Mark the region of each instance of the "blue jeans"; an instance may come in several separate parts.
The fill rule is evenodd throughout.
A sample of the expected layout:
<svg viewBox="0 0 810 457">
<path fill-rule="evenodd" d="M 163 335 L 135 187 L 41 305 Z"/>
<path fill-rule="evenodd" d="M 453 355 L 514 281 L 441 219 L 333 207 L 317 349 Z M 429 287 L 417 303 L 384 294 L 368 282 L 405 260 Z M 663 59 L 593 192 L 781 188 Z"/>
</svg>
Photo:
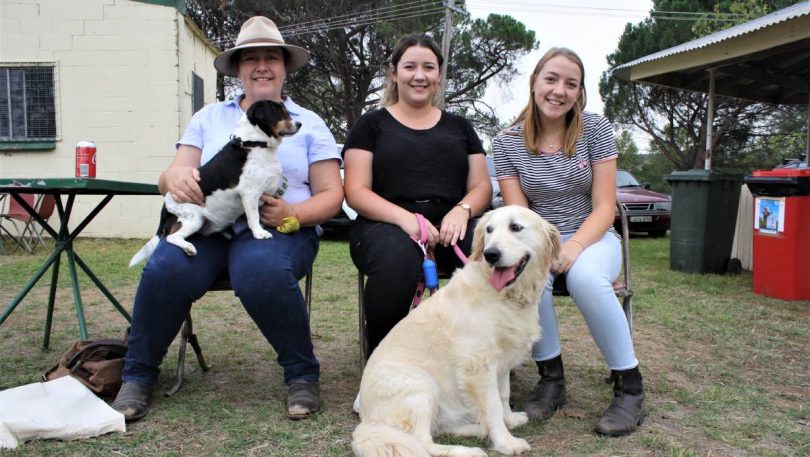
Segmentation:
<svg viewBox="0 0 810 457">
<path fill-rule="evenodd" d="M 160 365 L 170 344 L 177 334 L 194 301 L 203 296 L 222 270 L 227 266 L 235 295 L 239 297 L 245 309 L 277 353 L 277 362 L 283 367 L 285 384 L 295 381 L 317 381 L 319 377 L 319 363 L 314 354 L 306 306 L 298 281 L 308 272 L 317 254 L 319 242 L 315 229 L 308 226 L 293 234 L 283 234 L 269 228 L 274 238 L 263 240 L 254 239 L 250 230 L 245 230 L 228 239 L 219 234 L 190 236 L 188 241 L 194 244 L 198 252 L 197 256 L 188 256 L 179 248 L 162 239 L 143 271 L 133 306 L 131 330 L 123 375 L 123 381 L 151 385 L 157 382 Z"/>
<path fill-rule="evenodd" d="M 613 291 L 612 283 L 619 275 L 621 268 L 621 243 L 613 232 L 607 232 L 600 240 L 589 246 L 582 252 L 566 275 L 566 282 L 570 295 L 585 319 L 592 336 L 611 370 L 626 370 L 638 365 L 627 319 Z M 544 361 L 560 355 L 561 351 L 558 322 L 552 301 L 552 287 L 555 275 L 550 272 L 539 306 L 541 337 L 534 345 L 532 352 L 532 358 L 537 361 Z M 566 241 L 572 234 L 561 236 L 561 242 Z"/>
</svg>

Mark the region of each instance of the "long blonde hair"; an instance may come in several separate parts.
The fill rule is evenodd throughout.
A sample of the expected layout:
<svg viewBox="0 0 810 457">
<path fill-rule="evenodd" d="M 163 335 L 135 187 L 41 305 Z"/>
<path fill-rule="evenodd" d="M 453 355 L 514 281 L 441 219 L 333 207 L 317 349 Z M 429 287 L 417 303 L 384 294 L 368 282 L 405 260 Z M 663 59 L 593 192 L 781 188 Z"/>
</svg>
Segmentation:
<svg viewBox="0 0 810 457">
<path fill-rule="evenodd" d="M 380 99 L 379 106 L 384 107 L 397 103 L 399 99 L 397 86 L 393 78 L 397 66 L 402 56 L 406 50 L 414 46 L 428 48 L 436 55 L 439 67 L 442 67 L 444 59 L 442 55 L 441 49 L 435 41 L 428 35 L 414 33 L 405 36 L 400 39 L 392 51 L 390 62 L 387 68 L 385 86 L 382 98 Z M 438 101 L 436 96 L 431 102 L 435 106 Z"/>
<path fill-rule="evenodd" d="M 565 121 L 566 131 L 563 142 L 563 152 L 568 158 L 576 153 L 576 143 L 582 132 L 583 124 L 583 113 L 586 102 L 586 93 L 584 83 L 584 66 L 579 56 L 569 48 L 555 47 L 550 49 L 541 57 L 532 73 L 529 83 L 530 94 L 528 104 L 521 112 L 511 126 L 522 124 L 522 135 L 526 149 L 533 153 L 539 153 L 536 145 L 542 130 L 541 118 L 533 94 L 534 84 L 542 68 L 548 60 L 557 56 L 563 56 L 577 65 L 581 71 L 580 93 L 572 109 L 567 112 Z"/>
</svg>

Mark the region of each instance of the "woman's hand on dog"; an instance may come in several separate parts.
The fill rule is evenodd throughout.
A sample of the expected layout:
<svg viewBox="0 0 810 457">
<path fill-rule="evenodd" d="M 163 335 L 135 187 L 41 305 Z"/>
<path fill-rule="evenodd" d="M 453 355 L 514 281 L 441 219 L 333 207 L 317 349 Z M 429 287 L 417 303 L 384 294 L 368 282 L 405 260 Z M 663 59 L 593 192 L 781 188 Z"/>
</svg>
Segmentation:
<svg viewBox="0 0 810 457">
<path fill-rule="evenodd" d="M 578 257 L 584 249 L 580 243 L 568 241 L 561 246 L 559 255 L 555 262 L 552 263 L 551 267 L 551 271 L 556 274 L 568 272 Z"/>
<path fill-rule="evenodd" d="M 205 198 L 199 185 L 200 177 L 198 168 L 187 166 L 178 166 L 172 167 L 166 170 L 163 175 L 163 179 L 167 187 L 167 192 L 170 192 L 174 200 L 179 203 L 194 203 L 201 206 L 204 206 Z"/>
<path fill-rule="evenodd" d="M 262 194 L 260 199 L 261 203 L 260 212 L 260 222 L 264 225 L 270 227 L 276 227 L 281 226 L 285 217 L 297 217 L 296 213 L 293 209 L 291 205 L 286 202 L 283 198 L 276 198 L 267 194 Z"/>
</svg>

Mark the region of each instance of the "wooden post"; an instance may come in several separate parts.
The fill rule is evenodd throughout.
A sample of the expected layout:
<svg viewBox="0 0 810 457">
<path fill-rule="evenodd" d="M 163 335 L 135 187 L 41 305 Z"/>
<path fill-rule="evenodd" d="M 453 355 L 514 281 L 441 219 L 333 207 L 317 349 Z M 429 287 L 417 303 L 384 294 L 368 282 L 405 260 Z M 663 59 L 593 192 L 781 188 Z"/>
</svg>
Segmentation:
<svg viewBox="0 0 810 457">
<path fill-rule="evenodd" d="M 444 62 L 441 68 L 441 75 L 439 91 L 437 95 L 438 101 L 437 105 L 439 109 L 443 109 L 445 105 L 446 90 L 447 82 L 447 67 L 449 63 L 449 49 L 452 36 L 452 19 L 455 0 L 450 0 L 445 4 L 446 8 L 445 23 L 445 28 L 442 43 L 442 53 L 444 60 Z"/>
<path fill-rule="evenodd" d="M 706 143 L 706 150 L 705 163 L 704 167 L 707 171 L 711 170 L 712 139 L 713 133 L 714 102 L 715 92 L 715 71 L 713 68 L 708 70 L 709 72 L 709 94 L 707 118 Z"/>
</svg>

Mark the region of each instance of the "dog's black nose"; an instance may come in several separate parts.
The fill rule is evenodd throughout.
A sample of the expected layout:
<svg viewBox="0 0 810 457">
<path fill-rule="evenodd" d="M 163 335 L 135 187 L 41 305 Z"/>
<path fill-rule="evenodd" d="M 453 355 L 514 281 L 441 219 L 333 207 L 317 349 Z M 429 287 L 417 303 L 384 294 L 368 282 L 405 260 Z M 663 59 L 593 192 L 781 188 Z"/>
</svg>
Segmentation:
<svg viewBox="0 0 810 457">
<path fill-rule="evenodd" d="M 496 248 L 489 248 L 484 251 L 484 256 L 487 262 L 491 265 L 493 265 L 498 262 L 501 256 L 501 252 Z"/>
<path fill-rule="evenodd" d="M 296 127 L 296 129 L 299 129 L 301 126 L 302 125 L 301 122 L 296 121 L 295 123 Z"/>
</svg>

